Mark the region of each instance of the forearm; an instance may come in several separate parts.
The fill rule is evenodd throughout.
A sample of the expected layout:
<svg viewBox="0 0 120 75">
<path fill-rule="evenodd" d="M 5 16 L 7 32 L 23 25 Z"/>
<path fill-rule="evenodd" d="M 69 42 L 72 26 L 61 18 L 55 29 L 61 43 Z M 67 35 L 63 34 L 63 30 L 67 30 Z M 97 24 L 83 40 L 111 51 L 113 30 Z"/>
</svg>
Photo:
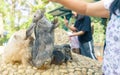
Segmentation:
<svg viewBox="0 0 120 75">
<path fill-rule="evenodd" d="M 73 26 L 68 25 L 67 28 L 68 28 L 72 31 L 76 31 L 77 29 Z"/>
<path fill-rule="evenodd" d="M 85 14 L 86 10 L 87 4 L 85 1 L 81 0 L 57 0 L 58 2 L 59 3 L 65 6 L 65 7 L 70 8 L 70 9 L 82 14 Z"/>
<path fill-rule="evenodd" d="M 86 32 L 82 31 L 77 32 L 73 33 L 72 37 L 73 36 L 80 36 L 84 34 Z"/>
<path fill-rule="evenodd" d="M 66 7 L 77 12 L 78 13 L 90 16 L 101 17 L 108 18 L 109 16 L 109 11 L 106 9 L 105 9 L 103 1 L 99 1 L 94 3 L 90 3 L 86 2 L 83 0 L 52 0 L 50 1 L 54 1 L 61 4 Z"/>
</svg>

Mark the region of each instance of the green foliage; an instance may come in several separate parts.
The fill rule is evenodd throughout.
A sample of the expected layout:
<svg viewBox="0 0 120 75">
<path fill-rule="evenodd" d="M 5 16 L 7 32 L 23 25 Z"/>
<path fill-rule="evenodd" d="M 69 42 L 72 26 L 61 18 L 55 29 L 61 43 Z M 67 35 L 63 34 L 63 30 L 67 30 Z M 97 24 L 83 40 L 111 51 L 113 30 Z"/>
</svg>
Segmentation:
<svg viewBox="0 0 120 75">
<path fill-rule="evenodd" d="M 46 18 L 51 21 L 55 18 L 50 14 L 46 13 L 45 13 Z"/>
<path fill-rule="evenodd" d="M 40 9 L 44 9 L 44 5 L 36 5 L 32 7 L 32 12 L 36 12 L 35 11 Z"/>
<path fill-rule="evenodd" d="M 91 21 L 95 23 L 100 23 L 101 22 L 101 18 L 95 17 L 91 17 Z"/>
<path fill-rule="evenodd" d="M 11 35 L 4 35 L 4 36 L 0 38 L 0 45 L 3 45 L 4 42 L 5 44 L 8 40 L 10 36 Z"/>
<path fill-rule="evenodd" d="M 4 45 L 2 44 L 7 41 L 8 39 L 5 37 L 4 38 L 0 38 L 0 45 Z M 6 40 L 6 41 L 5 41 L 5 40 Z"/>
<path fill-rule="evenodd" d="M 101 18 L 91 17 L 92 21 L 92 23 L 94 26 L 94 31 L 93 38 L 95 43 L 104 43 L 105 37 L 105 36 L 104 32 L 105 34 L 104 25 L 101 24 Z"/>
<path fill-rule="evenodd" d="M 0 14 L 1 12 L 3 16 L 6 16 L 7 12 L 5 11 L 8 11 L 7 5 L 8 6 L 4 1 L 5 0 L 1 1 L 0 2 Z M 4 10 L 3 11 L 3 9 L 4 9 Z"/>
<path fill-rule="evenodd" d="M 41 0 L 44 4 L 48 4 L 49 2 L 49 0 Z"/>
<path fill-rule="evenodd" d="M 31 18 L 26 22 L 24 22 L 24 23 L 20 25 L 20 29 L 25 29 L 29 27 L 32 21 L 32 18 Z"/>
</svg>

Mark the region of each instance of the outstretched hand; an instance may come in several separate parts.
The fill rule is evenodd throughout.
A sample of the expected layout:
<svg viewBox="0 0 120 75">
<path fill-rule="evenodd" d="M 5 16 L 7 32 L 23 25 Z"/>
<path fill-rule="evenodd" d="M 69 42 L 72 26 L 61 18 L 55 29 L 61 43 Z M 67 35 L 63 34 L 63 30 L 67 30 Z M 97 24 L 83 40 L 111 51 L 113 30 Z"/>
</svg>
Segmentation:
<svg viewBox="0 0 120 75">
<path fill-rule="evenodd" d="M 71 37 L 75 36 L 75 32 L 67 32 L 68 36 Z"/>
<path fill-rule="evenodd" d="M 67 27 L 68 27 L 68 23 L 69 23 L 65 16 L 64 17 L 64 22 L 66 26 Z"/>
</svg>

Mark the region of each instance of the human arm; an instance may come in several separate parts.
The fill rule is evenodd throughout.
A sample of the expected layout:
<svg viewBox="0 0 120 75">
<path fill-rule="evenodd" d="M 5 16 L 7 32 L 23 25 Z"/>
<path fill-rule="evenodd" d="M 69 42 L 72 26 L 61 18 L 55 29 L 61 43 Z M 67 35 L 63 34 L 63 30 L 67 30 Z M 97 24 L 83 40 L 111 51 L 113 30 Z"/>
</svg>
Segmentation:
<svg viewBox="0 0 120 75">
<path fill-rule="evenodd" d="M 78 32 L 73 32 L 70 36 L 70 37 L 75 36 L 79 36 L 84 35 L 85 32 L 84 31 L 80 31 Z"/>
<path fill-rule="evenodd" d="M 72 26 L 68 25 L 67 28 L 68 28 L 72 31 L 74 32 L 77 31 L 76 26 L 75 28 L 72 24 Z"/>
<path fill-rule="evenodd" d="M 74 32 L 75 31 L 77 30 L 75 26 L 74 28 L 74 25 L 69 25 L 69 23 L 67 19 L 66 18 L 65 16 L 64 18 L 64 22 L 66 27 L 70 29 L 70 30 Z"/>
<path fill-rule="evenodd" d="M 84 0 L 51 0 L 49 1 L 53 1 L 61 4 L 68 8 L 70 8 L 70 9 L 75 11 L 81 14 L 83 14 L 91 16 L 101 17 L 108 18 L 109 16 L 109 11 L 106 9 L 105 9 L 103 1 L 100 1 L 92 3 L 85 2 Z"/>
<path fill-rule="evenodd" d="M 71 36 L 79 36 L 83 35 L 87 32 L 92 32 L 91 29 L 91 20 L 89 16 L 84 16 L 84 20 L 82 20 L 83 22 L 80 27 L 77 28 L 80 29 L 78 32 L 74 32 Z"/>
</svg>

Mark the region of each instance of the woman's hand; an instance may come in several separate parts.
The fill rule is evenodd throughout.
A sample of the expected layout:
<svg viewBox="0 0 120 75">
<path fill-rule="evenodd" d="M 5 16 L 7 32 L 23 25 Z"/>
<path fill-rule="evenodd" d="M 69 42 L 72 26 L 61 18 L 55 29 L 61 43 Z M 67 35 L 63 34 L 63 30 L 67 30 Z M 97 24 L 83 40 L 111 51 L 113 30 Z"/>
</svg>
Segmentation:
<svg viewBox="0 0 120 75">
<path fill-rule="evenodd" d="M 69 23 L 65 16 L 64 17 L 64 22 L 66 27 L 68 27 Z"/>
<path fill-rule="evenodd" d="M 106 8 L 105 10 L 104 3 L 104 1 L 102 0 L 96 2 L 90 3 L 87 2 L 83 0 L 48 0 L 50 1 L 59 3 L 68 8 L 72 10 L 78 12 L 76 13 L 84 14 L 90 16 L 101 17 L 105 18 L 109 18 L 109 12 Z"/>
<path fill-rule="evenodd" d="M 68 36 L 71 37 L 76 36 L 76 32 L 67 32 Z"/>
</svg>

